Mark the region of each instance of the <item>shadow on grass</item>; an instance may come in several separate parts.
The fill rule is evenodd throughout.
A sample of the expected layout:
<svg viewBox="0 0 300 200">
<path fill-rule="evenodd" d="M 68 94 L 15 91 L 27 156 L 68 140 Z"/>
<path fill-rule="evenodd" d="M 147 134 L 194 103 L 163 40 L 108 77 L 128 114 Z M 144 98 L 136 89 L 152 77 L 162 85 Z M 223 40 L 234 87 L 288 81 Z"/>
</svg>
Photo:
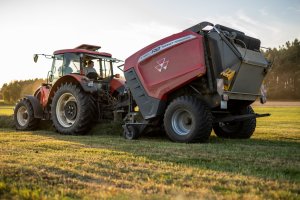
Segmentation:
<svg viewBox="0 0 300 200">
<path fill-rule="evenodd" d="M 0 115 L 0 128 L 12 128 L 14 127 L 13 116 L 14 115 L 8 116 L 4 115 Z"/>
<path fill-rule="evenodd" d="M 5 116 L 7 115 L 0 115 L 0 128 L 9 128 L 13 129 L 15 128 L 14 117 L 13 115 Z M 51 121 L 47 120 L 41 120 L 38 125 L 37 130 L 44 130 L 55 131 L 55 130 L 52 125 Z"/>
<path fill-rule="evenodd" d="M 279 179 L 296 182 L 300 182 L 300 175 L 299 164 L 300 160 L 299 143 L 294 141 L 280 141 L 261 139 L 238 140 L 222 139 L 212 135 L 208 143 L 185 144 L 172 142 L 166 137 L 164 133 L 153 133 L 142 137 L 138 140 L 132 141 L 125 140 L 120 136 L 122 129 L 113 124 L 101 124 L 94 127 L 88 136 L 67 136 L 61 135 L 51 132 L 42 133 L 37 131 L 33 134 L 41 135 L 45 134 L 55 139 L 73 142 L 83 144 L 88 148 L 107 149 L 129 153 L 137 157 L 144 157 L 150 160 L 162 162 L 170 162 L 176 164 L 194 168 L 239 174 L 264 178 Z"/>
<path fill-rule="evenodd" d="M 71 136 L 61 135 L 55 132 L 51 122 L 47 121 L 42 121 L 40 127 L 44 128 L 40 131 L 34 131 L 32 134 L 50 137 L 59 140 L 69 141 L 85 145 L 88 148 L 106 149 L 130 153 L 134 156 L 139 157 L 144 157 L 150 160 L 162 162 L 169 162 L 180 165 L 202 169 L 212 170 L 222 172 L 227 172 L 263 178 L 281 179 L 291 181 L 300 182 L 300 149 L 299 143 L 294 140 L 287 138 L 284 141 L 252 138 L 248 140 L 226 139 L 222 139 L 212 135 L 208 143 L 201 143 L 190 144 L 174 143 L 170 141 L 163 132 L 157 132 L 145 135 L 134 141 L 129 141 L 122 138 L 122 129 L 121 124 L 108 123 L 95 125 L 87 136 Z M 4 123 L 3 128 L 10 128 L 14 124 L 10 121 L 12 117 L 4 117 L 0 116 L 0 126 Z"/>
</svg>

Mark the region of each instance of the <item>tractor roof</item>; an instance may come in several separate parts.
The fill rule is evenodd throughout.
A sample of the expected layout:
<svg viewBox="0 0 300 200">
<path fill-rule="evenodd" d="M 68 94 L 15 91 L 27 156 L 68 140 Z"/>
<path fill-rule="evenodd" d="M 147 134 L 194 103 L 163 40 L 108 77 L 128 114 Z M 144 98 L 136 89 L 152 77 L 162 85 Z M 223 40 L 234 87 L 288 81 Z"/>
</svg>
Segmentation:
<svg viewBox="0 0 300 200">
<path fill-rule="evenodd" d="M 74 49 L 84 49 L 92 51 L 95 51 L 101 48 L 101 46 L 91 45 L 87 44 L 83 44 L 79 46 Z"/>
<path fill-rule="evenodd" d="M 82 53 L 96 55 L 107 57 L 111 57 L 112 55 L 109 53 L 95 51 L 101 48 L 100 46 L 84 44 L 83 44 L 79 46 L 74 48 L 75 49 L 68 49 L 58 50 L 54 52 L 54 55 L 66 53 Z"/>
</svg>

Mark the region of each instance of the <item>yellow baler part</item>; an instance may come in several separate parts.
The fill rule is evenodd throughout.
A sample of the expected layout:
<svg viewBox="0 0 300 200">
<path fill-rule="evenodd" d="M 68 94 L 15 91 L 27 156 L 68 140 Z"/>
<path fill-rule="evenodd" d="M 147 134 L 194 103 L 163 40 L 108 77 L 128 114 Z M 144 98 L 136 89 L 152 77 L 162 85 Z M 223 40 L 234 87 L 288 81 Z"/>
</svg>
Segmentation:
<svg viewBox="0 0 300 200">
<path fill-rule="evenodd" d="M 134 109 L 135 112 L 139 112 L 139 107 L 137 106 L 135 106 Z"/>
<path fill-rule="evenodd" d="M 224 83 L 224 90 L 227 90 L 225 91 L 229 90 L 231 82 L 234 77 L 235 73 L 235 71 L 228 68 L 225 71 L 221 72 L 221 76 L 223 77 Z"/>
<path fill-rule="evenodd" d="M 222 76 L 228 80 L 229 81 L 231 81 L 233 78 L 235 74 L 235 71 L 234 70 L 230 70 L 228 67 L 226 70 L 221 73 L 221 77 Z"/>
</svg>

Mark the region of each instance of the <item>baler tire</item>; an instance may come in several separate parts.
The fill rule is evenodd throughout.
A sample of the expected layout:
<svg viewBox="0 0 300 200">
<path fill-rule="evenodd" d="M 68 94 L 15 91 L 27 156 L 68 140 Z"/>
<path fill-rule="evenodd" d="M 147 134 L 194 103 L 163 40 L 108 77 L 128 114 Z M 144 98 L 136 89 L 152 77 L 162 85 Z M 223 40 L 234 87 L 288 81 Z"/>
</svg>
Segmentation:
<svg viewBox="0 0 300 200">
<path fill-rule="evenodd" d="M 92 127 L 92 123 L 96 117 L 96 110 L 97 110 L 95 102 L 92 100 L 92 96 L 81 89 L 81 87 L 71 83 L 67 83 L 61 85 L 55 93 L 52 100 L 51 109 L 51 118 L 54 126 L 57 131 L 62 134 L 69 135 L 83 135 L 88 133 Z"/>
<path fill-rule="evenodd" d="M 164 127 L 167 134 L 170 139 L 175 142 L 187 143 L 198 142 L 205 142 L 209 139 L 212 129 L 212 115 L 210 110 L 206 104 L 200 100 L 194 97 L 190 96 L 182 96 L 173 100 L 168 106 L 165 113 L 164 118 Z"/>
<path fill-rule="evenodd" d="M 255 130 L 256 126 L 256 118 L 250 118 L 252 119 L 247 119 L 243 121 L 235 122 L 231 122 L 227 123 L 222 126 L 218 123 L 213 124 L 213 128 L 215 133 L 218 137 L 224 138 L 239 139 L 249 139 L 253 134 Z M 254 114 L 254 112 L 251 106 L 248 106 L 238 111 L 238 114 Z"/>
<path fill-rule="evenodd" d="M 33 107 L 31 103 L 27 98 L 22 98 L 24 99 L 20 99 L 19 101 L 16 105 L 14 111 L 14 123 L 17 131 L 18 130 L 36 130 L 40 121 L 40 119 L 34 117 L 34 112 Z"/>
<path fill-rule="evenodd" d="M 123 131 L 123 137 L 128 140 L 133 140 L 137 139 L 139 134 L 138 131 L 138 129 L 134 126 L 130 125 L 127 127 L 128 131 L 126 130 Z"/>
</svg>

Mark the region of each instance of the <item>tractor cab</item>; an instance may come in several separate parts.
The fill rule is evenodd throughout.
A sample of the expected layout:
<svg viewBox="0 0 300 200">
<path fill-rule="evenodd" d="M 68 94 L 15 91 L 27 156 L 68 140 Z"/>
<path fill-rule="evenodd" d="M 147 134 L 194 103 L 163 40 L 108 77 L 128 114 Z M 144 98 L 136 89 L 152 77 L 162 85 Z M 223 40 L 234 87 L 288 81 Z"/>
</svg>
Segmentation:
<svg viewBox="0 0 300 200">
<path fill-rule="evenodd" d="M 119 74 L 114 75 L 113 69 L 115 64 L 123 61 L 111 57 L 113 56 L 111 54 L 103 52 L 99 52 L 100 46 L 84 44 L 72 49 L 64 49 L 55 51 L 53 55 L 37 54 L 34 55 L 34 60 L 36 63 L 38 59 L 38 55 L 42 55 L 52 60 L 52 66 L 47 76 L 47 83 L 44 83 L 34 94 L 34 95 L 40 103 L 43 110 L 51 104 L 51 99 L 62 85 L 70 83 L 75 84 L 83 91 L 98 96 L 100 95 L 115 96 L 124 91 L 124 85 L 125 81 L 124 78 L 120 78 Z"/>
<path fill-rule="evenodd" d="M 87 77 L 88 79 L 97 80 L 105 80 L 110 81 L 113 77 L 113 64 L 120 61 L 114 58 L 113 59 L 111 54 L 97 51 L 101 46 L 89 45 L 83 44 L 73 49 L 69 49 L 59 50 L 54 52 L 52 67 L 48 77 L 48 82 L 52 84 L 52 85 L 60 78 L 67 75 L 72 74 L 83 76 Z M 91 66 L 87 63 L 93 63 L 93 66 Z"/>
</svg>

